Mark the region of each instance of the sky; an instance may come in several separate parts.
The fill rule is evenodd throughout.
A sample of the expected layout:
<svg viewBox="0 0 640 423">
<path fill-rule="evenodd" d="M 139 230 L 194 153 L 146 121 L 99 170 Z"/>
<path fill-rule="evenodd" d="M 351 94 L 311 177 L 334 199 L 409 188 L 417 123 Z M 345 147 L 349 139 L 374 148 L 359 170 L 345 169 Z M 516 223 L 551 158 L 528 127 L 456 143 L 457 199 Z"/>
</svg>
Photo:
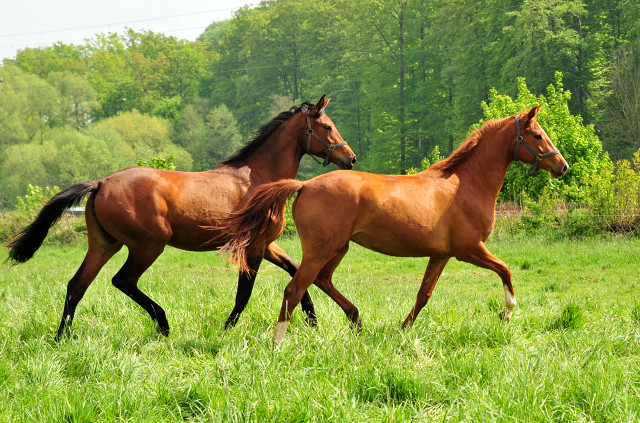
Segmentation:
<svg viewBox="0 0 640 423">
<path fill-rule="evenodd" d="M 251 1 L 243 0 L 114 0 L 104 1 L 82 0 L 5 0 L 0 3 L 0 59 L 7 58 L 14 59 L 18 50 L 28 47 L 42 47 L 61 41 L 67 44 L 83 44 L 85 38 L 91 38 L 94 34 L 114 32 L 123 33 L 126 27 L 138 31 L 147 30 L 193 41 L 199 36 L 210 23 L 231 18 L 234 11 L 246 4 L 251 5 Z"/>
</svg>

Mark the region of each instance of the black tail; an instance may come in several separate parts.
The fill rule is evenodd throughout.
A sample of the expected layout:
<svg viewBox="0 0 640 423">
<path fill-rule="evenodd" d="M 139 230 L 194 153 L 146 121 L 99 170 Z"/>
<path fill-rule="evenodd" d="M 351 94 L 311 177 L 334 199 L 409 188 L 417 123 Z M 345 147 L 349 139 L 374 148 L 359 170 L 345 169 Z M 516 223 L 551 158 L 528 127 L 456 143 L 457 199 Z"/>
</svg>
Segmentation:
<svg viewBox="0 0 640 423">
<path fill-rule="evenodd" d="M 83 197 L 92 191 L 96 191 L 99 187 L 99 181 L 91 181 L 74 184 L 57 194 L 48 201 L 39 213 L 34 221 L 14 234 L 6 246 L 10 249 L 9 256 L 6 260 L 13 264 L 24 263 L 32 257 L 42 244 L 49 230 L 60 218 L 66 210 L 79 204 Z"/>
</svg>

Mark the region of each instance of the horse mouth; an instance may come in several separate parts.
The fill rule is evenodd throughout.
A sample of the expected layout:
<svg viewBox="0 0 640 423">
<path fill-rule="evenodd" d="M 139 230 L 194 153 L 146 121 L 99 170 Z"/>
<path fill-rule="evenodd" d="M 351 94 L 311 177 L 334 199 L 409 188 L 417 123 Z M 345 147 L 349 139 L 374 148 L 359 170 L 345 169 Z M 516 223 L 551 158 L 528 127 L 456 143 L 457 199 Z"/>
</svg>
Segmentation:
<svg viewBox="0 0 640 423">
<path fill-rule="evenodd" d="M 341 160 L 340 163 L 340 167 L 344 170 L 350 170 L 354 168 L 356 161 L 356 156 L 354 156 L 350 158 L 345 160 Z"/>
</svg>

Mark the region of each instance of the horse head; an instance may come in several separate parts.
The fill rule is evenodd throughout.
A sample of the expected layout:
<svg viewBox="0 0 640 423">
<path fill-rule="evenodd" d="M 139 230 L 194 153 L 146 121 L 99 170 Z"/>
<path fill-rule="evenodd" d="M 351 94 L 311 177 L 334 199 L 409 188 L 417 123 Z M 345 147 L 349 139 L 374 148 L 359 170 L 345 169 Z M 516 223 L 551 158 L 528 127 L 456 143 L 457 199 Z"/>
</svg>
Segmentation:
<svg viewBox="0 0 640 423">
<path fill-rule="evenodd" d="M 304 135 L 300 140 L 305 144 L 301 147 L 305 149 L 307 154 L 324 158 L 323 167 L 332 162 L 342 169 L 352 169 L 356 161 L 356 155 L 343 139 L 331 119 L 325 114 L 324 110 L 330 100 L 323 95 L 316 104 L 307 109 L 303 109 L 306 116 L 306 123 Z"/>
<path fill-rule="evenodd" d="M 528 172 L 533 175 L 540 169 L 546 170 L 555 178 L 559 177 L 565 174 L 569 167 L 562 155 L 556 148 L 548 136 L 535 119 L 542 105 L 538 105 L 530 109 L 527 114 L 521 117 L 520 115 L 516 116 L 516 138 L 513 149 L 514 153 L 513 157 L 515 161 L 520 161 L 532 165 Z"/>
</svg>

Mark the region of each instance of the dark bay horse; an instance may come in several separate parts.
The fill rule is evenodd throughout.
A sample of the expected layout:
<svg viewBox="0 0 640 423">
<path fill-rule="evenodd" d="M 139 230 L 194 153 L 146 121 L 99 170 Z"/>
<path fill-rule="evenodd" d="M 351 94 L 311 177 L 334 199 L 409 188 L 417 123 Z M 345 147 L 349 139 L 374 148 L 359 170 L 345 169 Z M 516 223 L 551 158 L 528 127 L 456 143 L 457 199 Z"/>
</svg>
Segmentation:
<svg viewBox="0 0 640 423">
<path fill-rule="evenodd" d="M 235 261 L 244 272 L 248 269 L 246 248 L 274 231 L 267 228 L 283 225 L 283 209 L 286 199 L 298 191 L 293 214 L 302 245 L 303 256 L 299 269 L 284 291 L 284 297 L 274 336 L 274 342 L 280 342 L 284 338 L 291 314 L 305 291 L 313 282 L 338 303 L 357 328 L 361 328 L 358 309 L 335 289 L 332 282 L 333 272 L 347 252 L 350 240 L 382 254 L 405 257 L 430 257 L 415 305 L 403 322 L 403 327 L 411 326 L 431 296 L 440 275 L 451 257 L 494 271 L 502 278 L 505 294 L 506 318 L 510 319 L 516 303 L 510 272 L 507 266 L 488 251 L 484 244 L 493 229 L 496 201 L 509 165 L 515 160 L 533 164 L 530 174 L 538 167 L 547 171 L 555 178 L 567 172 L 568 165 L 535 119 L 540 106 L 536 106 L 524 114 L 486 122 L 477 130 L 448 158 L 417 174 L 405 176 L 397 176 L 338 171 L 319 176 L 306 182 L 286 180 L 262 186 L 242 210 L 222 220 L 224 231 L 236 235 L 219 251 L 231 251 L 230 261 Z"/>
<path fill-rule="evenodd" d="M 85 217 L 88 235 L 88 252 L 78 271 L 69 282 L 57 338 L 71 325 L 77 305 L 104 264 L 126 244 L 129 252 L 126 262 L 113 278 L 113 284 L 147 311 L 157 323 L 159 331 L 166 336 L 170 332 L 164 309 L 137 288 L 138 280 L 168 245 L 188 251 L 211 251 L 221 246 L 227 238 L 214 228 L 218 218 L 242 207 L 261 185 L 296 176 L 303 154 L 316 155 L 336 164 L 343 169 L 353 169 L 356 156 L 343 140 L 332 121 L 323 111 L 329 101 L 323 96 L 317 103 L 307 102 L 282 113 L 261 126 L 248 143 L 214 170 L 203 172 L 183 172 L 158 170 L 144 167 L 127 168 L 99 180 L 74 184 L 53 197 L 43 208 L 32 223 L 17 233 L 8 244 L 10 251 L 8 260 L 19 264 L 31 258 L 42 243 L 51 227 L 69 207 L 76 205 L 88 194 Z M 258 243 L 248 246 L 247 265 L 252 273 L 240 273 L 235 305 L 224 327 L 234 325 L 249 300 L 259 266 L 264 258 L 294 275 L 298 266 L 276 243 Z M 303 306 L 312 325 L 315 321 L 315 312 L 309 293 L 304 293 Z M 212 238 L 220 239 L 219 243 L 209 242 Z"/>
</svg>

